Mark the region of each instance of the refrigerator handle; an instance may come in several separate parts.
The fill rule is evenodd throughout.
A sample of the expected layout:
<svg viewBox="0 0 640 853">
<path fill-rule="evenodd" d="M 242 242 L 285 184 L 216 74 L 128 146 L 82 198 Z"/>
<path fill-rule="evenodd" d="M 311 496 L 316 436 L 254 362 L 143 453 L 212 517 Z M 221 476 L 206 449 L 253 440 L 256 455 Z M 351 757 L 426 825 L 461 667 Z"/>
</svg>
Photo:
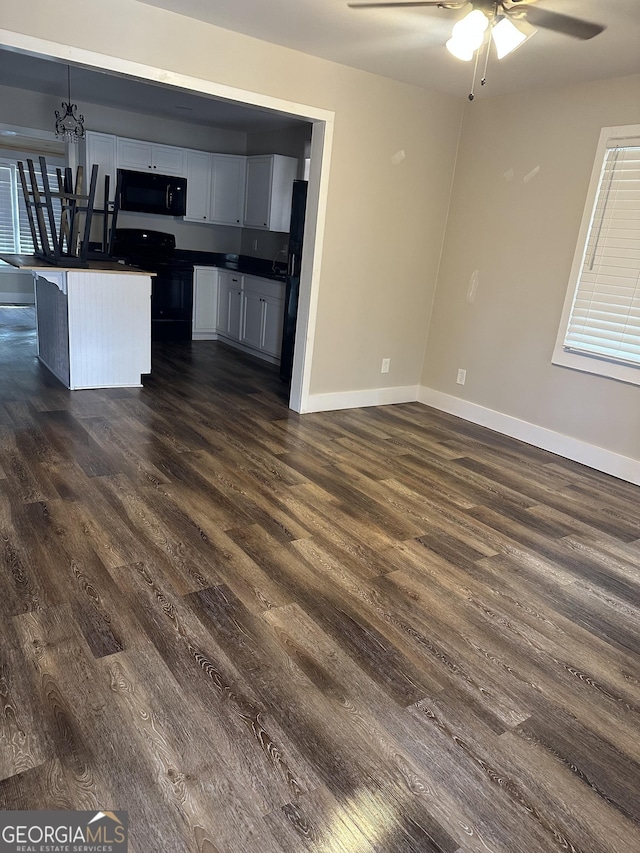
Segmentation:
<svg viewBox="0 0 640 853">
<path fill-rule="evenodd" d="M 292 276 L 295 274 L 296 260 L 296 254 L 290 253 L 288 257 L 288 264 L 287 275 Z"/>
</svg>

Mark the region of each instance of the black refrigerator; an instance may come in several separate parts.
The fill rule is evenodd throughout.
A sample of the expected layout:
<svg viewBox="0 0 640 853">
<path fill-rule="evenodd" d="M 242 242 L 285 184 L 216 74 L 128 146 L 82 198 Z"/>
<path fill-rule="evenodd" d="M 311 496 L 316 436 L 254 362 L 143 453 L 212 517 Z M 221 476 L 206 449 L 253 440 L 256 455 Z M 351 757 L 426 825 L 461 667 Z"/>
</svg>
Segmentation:
<svg viewBox="0 0 640 853">
<path fill-rule="evenodd" d="M 280 376 L 283 381 L 290 385 L 292 374 L 298 308 L 300 281 L 300 273 L 307 197 L 307 181 L 295 180 L 293 184 L 289 244 L 288 253 L 284 318 L 280 370 Z"/>
</svg>

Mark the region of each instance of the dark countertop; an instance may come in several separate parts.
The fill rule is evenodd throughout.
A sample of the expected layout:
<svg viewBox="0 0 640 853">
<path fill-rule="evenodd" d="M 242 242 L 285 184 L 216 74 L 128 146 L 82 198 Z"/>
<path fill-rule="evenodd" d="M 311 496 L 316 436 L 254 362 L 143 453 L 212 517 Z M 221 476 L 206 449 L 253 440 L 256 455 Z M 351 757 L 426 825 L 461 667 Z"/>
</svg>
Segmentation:
<svg viewBox="0 0 640 853">
<path fill-rule="evenodd" d="M 221 253 L 175 249 L 175 256 L 177 260 L 203 266 L 212 266 L 245 274 L 281 281 L 286 281 L 286 264 L 275 263 L 270 259 L 264 259 L 230 253 Z"/>
<path fill-rule="evenodd" d="M 23 270 L 59 272 L 76 272 L 83 273 L 92 272 L 156 276 L 155 272 L 146 271 L 134 266 L 127 265 L 111 260 L 90 260 L 81 266 L 65 265 L 63 260 L 58 264 L 51 263 L 35 255 L 9 254 L 1 254 L 0 259 L 14 267 Z"/>
</svg>

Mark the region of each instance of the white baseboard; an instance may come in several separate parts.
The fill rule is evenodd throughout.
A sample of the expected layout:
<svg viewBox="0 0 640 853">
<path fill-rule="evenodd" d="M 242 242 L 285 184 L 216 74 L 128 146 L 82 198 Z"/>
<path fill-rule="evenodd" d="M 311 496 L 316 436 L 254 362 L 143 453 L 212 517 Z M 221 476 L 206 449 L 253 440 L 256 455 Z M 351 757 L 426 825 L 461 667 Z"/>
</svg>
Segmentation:
<svg viewBox="0 0 640 853">
<path fill-rule="evenodd" d="M 218 334 L 215 332 L 206 332 L 192 331 L 192 340 L 218 340 Z"/>
<path fill-rule="evenodd" d="M 403 386 L 344 392 L 317 394 L 310 394 L 303 412 L 308 413 L 342 409 L 355 408 L 410 402 L 417 401 L 418 386 Z"/>
<path fill-rule="evenodd" d="M 417 400 L 424 404 L 517 439 L 640 486 L 640 460 L 627 457 L 519 419 L 423 386 L 418 386 Z"/>
<path fill-rule="evenodd" d="M 35 301 L 34 294 L 32 293 L 24 293 L 2 292 L 0 294 L 0 304 L 33 305 Z"/>
</svg>

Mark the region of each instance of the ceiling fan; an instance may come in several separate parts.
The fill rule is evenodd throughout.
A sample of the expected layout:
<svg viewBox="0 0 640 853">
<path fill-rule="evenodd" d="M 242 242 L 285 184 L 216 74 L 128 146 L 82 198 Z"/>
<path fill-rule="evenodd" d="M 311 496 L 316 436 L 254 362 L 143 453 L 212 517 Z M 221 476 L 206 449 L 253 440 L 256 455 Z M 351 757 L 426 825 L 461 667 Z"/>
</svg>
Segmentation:
<svg viewBox="0 0 640 853">
<path fill-rule="evenodd" d="M 452 55 L 465 61 L 476 59 L 472 89 L 468 99 L 473 100 L 474 96 L 473 90 L 481 48 L 486 44 L 485 66 L 481 84 L 485 85 L 491 40 L 493 41 L 499 60 L 509 54 L 536 32 L 535 28 L 544 28 L 581 40 L 588 40 L 601 33 L 606 27 L 579 18 L 543 9 L 534 4 L 536 0 L 525 2 L 521 0 L 463 0 L 448 2 L 444 0 L 383 0 L 383 2 L 349 2 L 348 7 L 356 9 L 405 7 L 435 7 L 447 10 L 458 10 L 470 5 L 471 11 L 454 25 L 452 36 L 445 45 Z M 487 40 L 487 29 L 491 35 Z"/>
</svg>

